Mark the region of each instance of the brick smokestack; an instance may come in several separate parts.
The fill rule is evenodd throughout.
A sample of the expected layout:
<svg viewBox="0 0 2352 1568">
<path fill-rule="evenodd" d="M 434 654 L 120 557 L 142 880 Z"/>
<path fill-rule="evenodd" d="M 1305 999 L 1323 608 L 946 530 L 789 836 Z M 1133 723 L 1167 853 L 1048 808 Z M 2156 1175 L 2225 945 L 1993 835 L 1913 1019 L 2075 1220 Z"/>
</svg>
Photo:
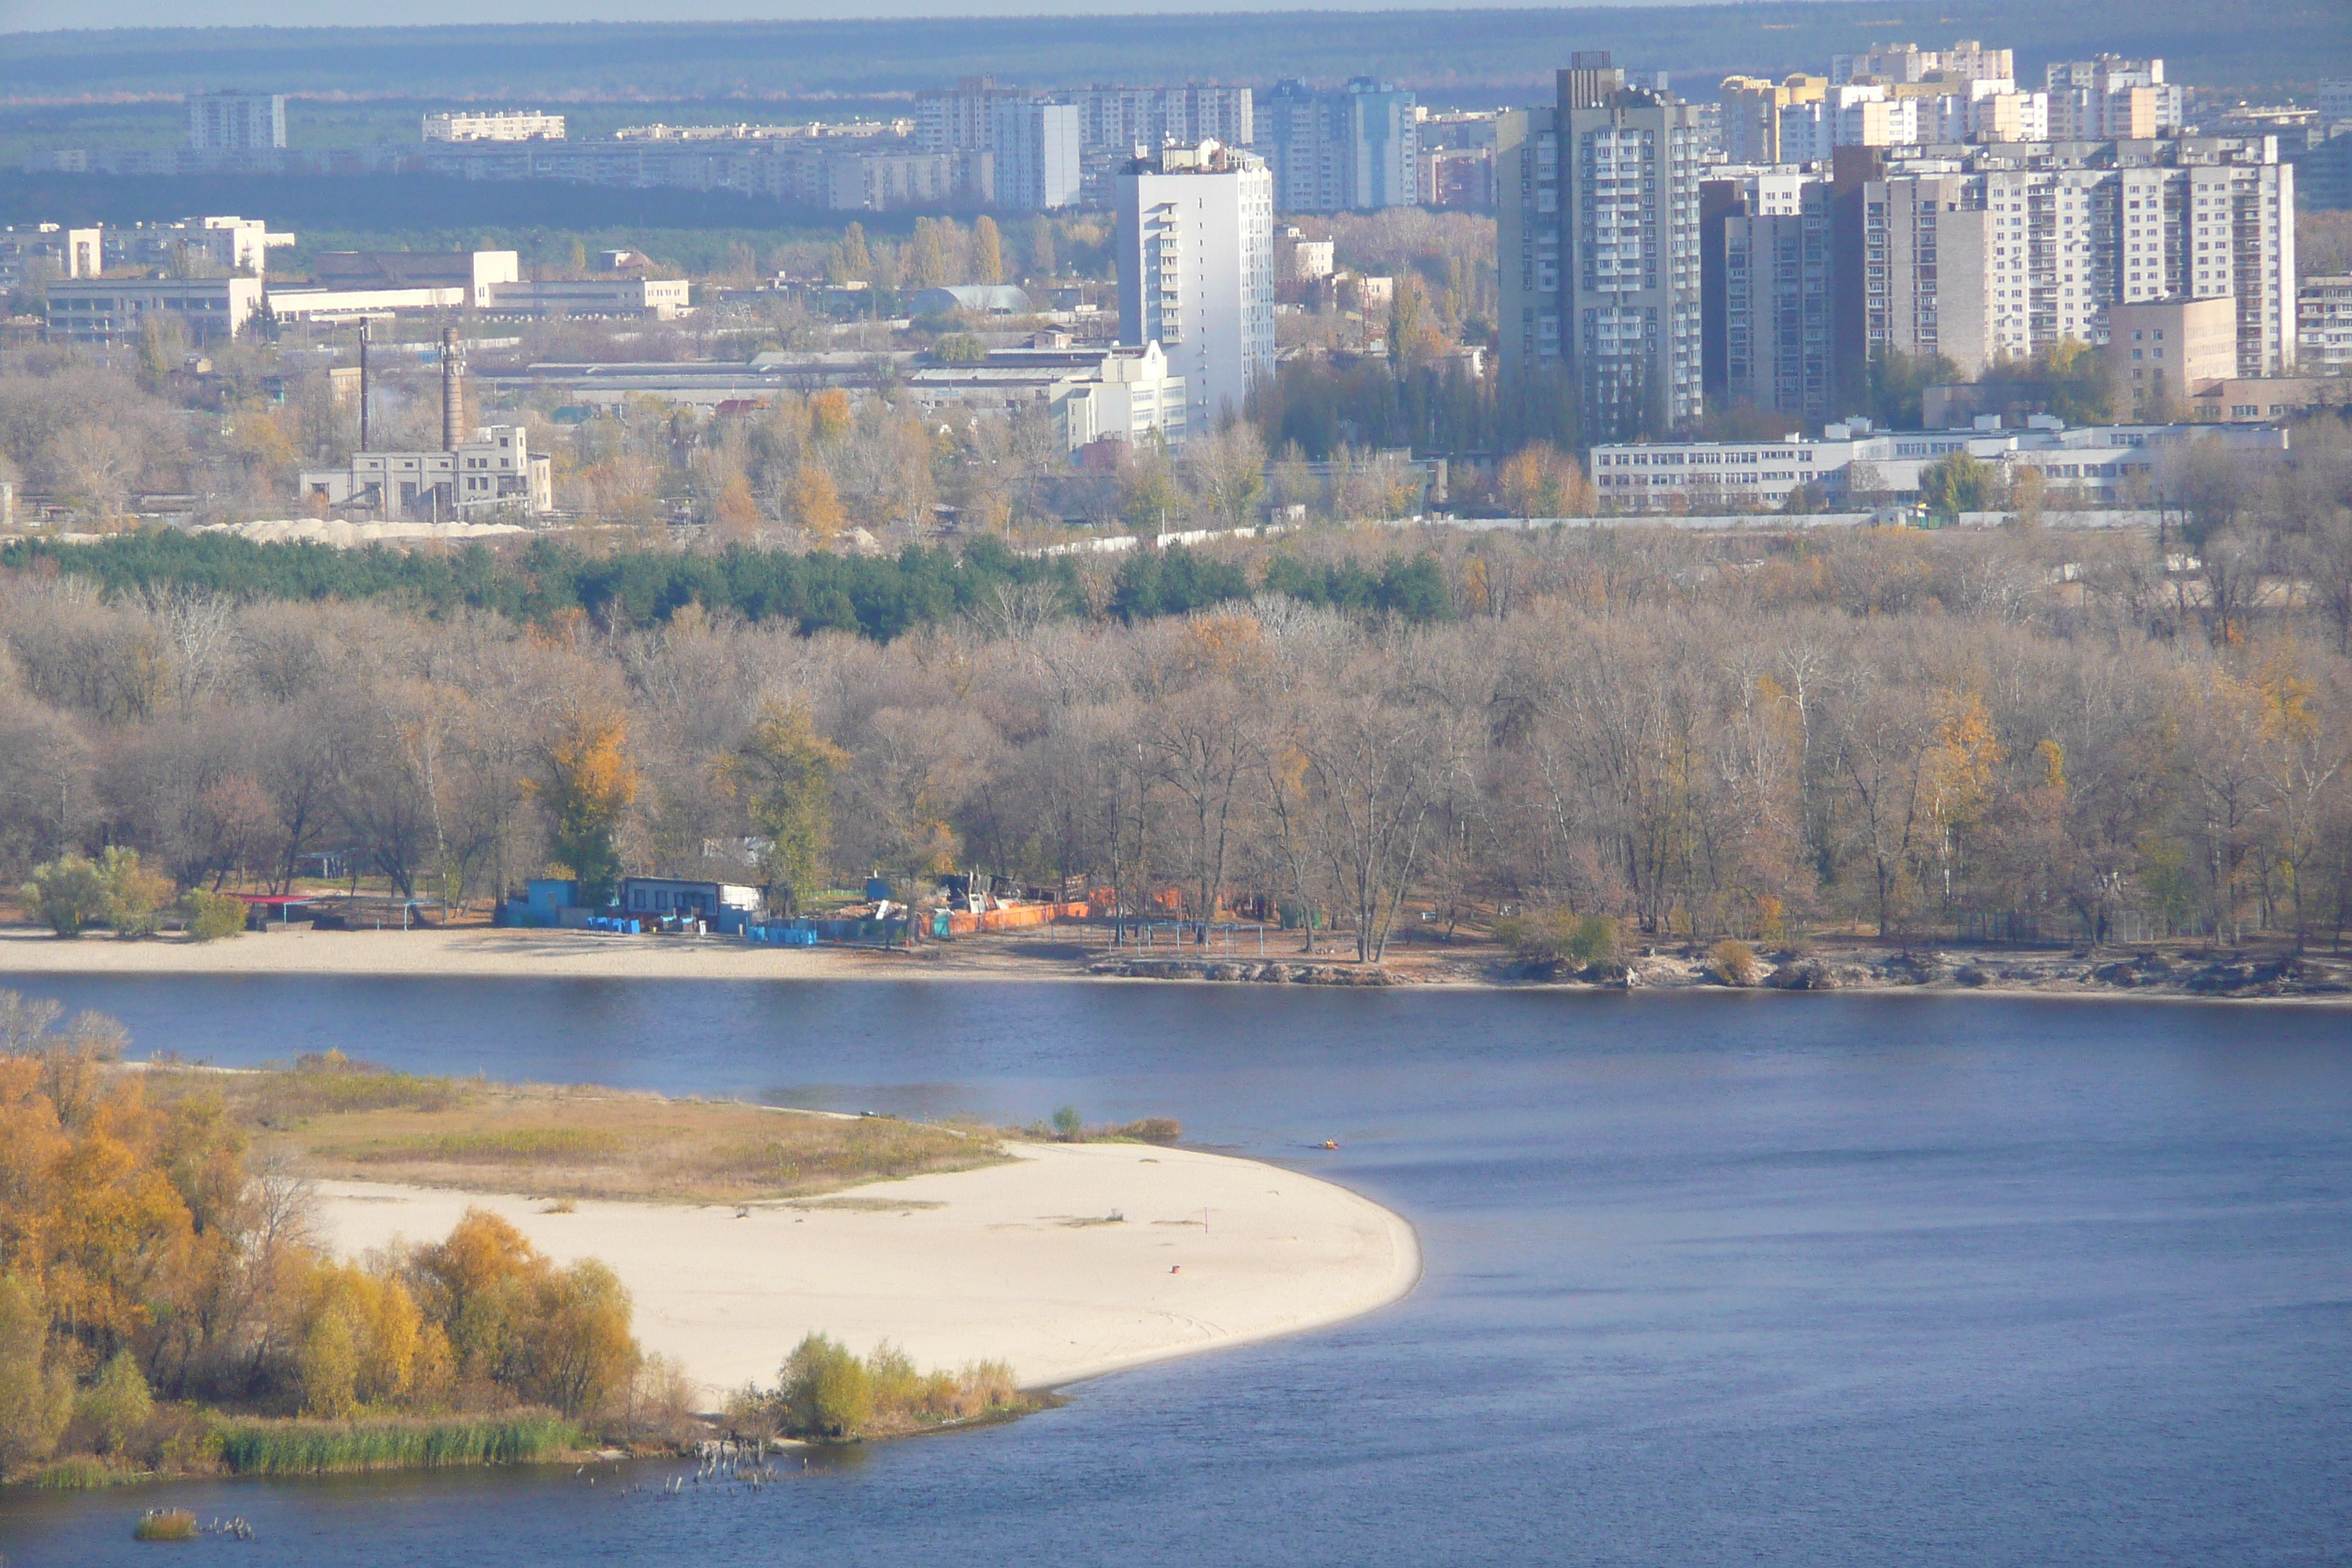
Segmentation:
<svg viewBox="0 0 2352 1568">
<path fill-rule="evenodd" d="M 454 452 L 458 445 L 463 413 L 462 368 L 459 362 L 456 329 L 445 326 L 442 340 L 443 450 Z"/>
</svg>

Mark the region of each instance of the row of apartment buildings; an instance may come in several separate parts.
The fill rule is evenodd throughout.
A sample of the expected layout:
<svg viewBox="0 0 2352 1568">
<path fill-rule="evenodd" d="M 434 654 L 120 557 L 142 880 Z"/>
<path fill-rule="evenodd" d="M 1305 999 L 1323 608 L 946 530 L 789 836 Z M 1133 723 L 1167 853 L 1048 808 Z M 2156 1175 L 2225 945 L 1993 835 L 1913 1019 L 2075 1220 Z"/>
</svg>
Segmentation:
<svg viewBox="0 0 2352 1568">
<path fill-rule="evenodd" d="M 27 172 L 139 176 L 422 173 L 478 180 L 555 180 L 607 186 L 726 192 L 837 212 L 964 205 L 1021 210 L 1109 205 L 1115 174 L 1139 153 L 1209 142 L 1253 152 L 1269 165 L 1282 210 L 1311 214 L 1427 204 L 1479 206 L 1493 201 L 1494 115 L 1430 113 L 1397 84 L 1364 77 L 1330 90 L 1287 79 L 1266 90 L 1220 83 L 1032 90 L 974 76 L 919 97 L 911 119 L 836 124 L 630 127 L 605 140 L 570 141 L 564 116 L 528 110 L 435 111 L 422 116 L 418 142 L 310 149 L 287 146 L 283 96 L 226 92 L 190 97 L 187 144 L 178 148 L 60 149 L 33 155 Z"/>
<path fill-rule="evenodd" d="M 1507 372 L 1573 371 L 1588 432 L 1604 438 L 1672 429 L 1696 420 L 1709 400 L 1750 403 L 1813 425 L 1864 406 L 1869 364 L 1890 354 L 1947 357 L 1967 374 L 2070 341 L 2105 343 L 2116 308 L 2164 301 L 2226 299 L 2235 320 L 2235 375 L 2276 376 L 2295 363 L 2309 326 L 2298 330 L 2294 174 L 2270 138 L 2174 136 L 2061 142 L 1986 134 L 1972 142 L 1839 144 L 1825 160 L 1727 167 L 1706 163 L 1696 108 L 1632 85 L 1599 53 L 1559 72 L 1555 104 L 1505 117 L 1499 162 L 1502 360 Z M 1860 58 L 1891 77 L 2007 68 L 2002 53 L 1965 45 L 1960 67 Z"/>
</svg>

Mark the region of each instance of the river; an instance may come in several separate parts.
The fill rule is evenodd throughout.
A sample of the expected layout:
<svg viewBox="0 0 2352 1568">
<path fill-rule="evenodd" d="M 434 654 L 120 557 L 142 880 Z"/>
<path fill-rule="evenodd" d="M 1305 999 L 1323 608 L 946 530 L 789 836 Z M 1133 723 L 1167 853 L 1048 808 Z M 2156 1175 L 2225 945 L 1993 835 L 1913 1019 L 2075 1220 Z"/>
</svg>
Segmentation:
<svg viewBox="0 0 2352 1568">
<path fill-rule="evenodd" d="M 0 1551 L 10 1568 L 151 1562 L 129 1533 L 141 1508 L 168 1503 L 251 1521 L 258 1539 L 187 1550 L 260 1565 L 905 1563 L 1794 1564 L 2345 1563 L 2352 1548 L 2352 1013 L 2307 1007 L 1908 996 L 1321 992 L 1269 986 L 178 978 L 10 982 L 127 1021 L 136 1047 L 236 1065 L 333 1047 L 402 1068 L 760 1096 L 800 1105 L 1030 1121 L 1070 1102 L 1092 1121 L 1173 1114 L 1192 1142 L 1295 1164 L 1382 1200 L 1420 1227 L 1428 1276 L 1403 1303 L 1326 1331 L 1099 1379 L 1060 1408 L 1010 1426 L 856 1450 L 761 1492 L 664 1500 L 554 1469 L 272 1482 L 180 1482 L 98 1496 L 0 1495 Z"/>
</svg>

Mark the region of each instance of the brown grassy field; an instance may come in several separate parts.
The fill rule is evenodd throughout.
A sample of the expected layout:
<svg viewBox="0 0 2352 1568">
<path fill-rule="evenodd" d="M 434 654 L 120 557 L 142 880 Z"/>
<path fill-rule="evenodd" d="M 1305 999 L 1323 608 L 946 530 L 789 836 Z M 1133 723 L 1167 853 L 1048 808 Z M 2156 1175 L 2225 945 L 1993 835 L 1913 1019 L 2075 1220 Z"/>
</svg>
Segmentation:
<svg viewBox="0 0 2352 1568">
<path fill-rule="evenodd" d="M 253 1134 L 258 1152 L 283 1151 L 307 1176 L 515 1192 L 554 1199 L 608 1198 L 732 1203 L 804 1197 L 867 1183 L 992 1164 L 1008 1158 L 992 1130 L 908 1122 L 884 1117 L 848 1118 L 719 1100 L 681 1100 L 596 1088 L 493 1084 L 390 1072 L 329 1054 L 285 1069 L 228 1073 L 169 1066 L 150 1070 L 150 1091 L 160 1100 L 210 1095 Z"/>
</svg>

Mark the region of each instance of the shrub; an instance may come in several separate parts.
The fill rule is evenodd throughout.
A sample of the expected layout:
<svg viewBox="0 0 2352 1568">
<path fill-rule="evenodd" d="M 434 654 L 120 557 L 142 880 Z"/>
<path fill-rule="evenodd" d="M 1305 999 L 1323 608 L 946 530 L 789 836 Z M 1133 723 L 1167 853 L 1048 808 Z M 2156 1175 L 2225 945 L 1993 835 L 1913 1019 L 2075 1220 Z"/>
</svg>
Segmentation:
<svg viewBox="0 0 2352 1568">
<path fill-rule="evenodd" d="M 1580 916 L 1565 907 L 1531 911 L 1528 915 L 1497 922 L 1496 935 L 1520 963 L 1536 967 L 1580 969 L 1617 959 L 1622 939 L 1618 922 L 1605 916 L 1591 915 Z"/>
<path fill-rule="evenodd" d="M 1052 1112 L 1051 1124 L 1056 1135 L 1065 1141 L 1076 1141 L 1083 1131 L 1083 1119 L 1075 1106 L 1066 1105 Z"/>
<path fill-rule="evenodd" d="M 1727 939 L 1717 943 L 1712 952 L 1714 971 L 1725 984 L 1742 987 L 1753 985 L 1758 977 L 1757 955 L 1746 942 Z"/>
<path fill-rule="evenodd" d="M 198 1527 L 195 1516 L 186 1510 L 151 1510 L 143 1515 L 134 1530 L 134 1539 L 142 1542 L 187 1542 L 198 1539 Z"/>
<path fill-rule="evenodd" d="M 80 855 L 69 854 L 37 867 L 20 894 L 25 904 L 59 937 L 75 936 L 106 912 L 108 889 L 97 865 Z"/>
<path fill-rule="evenodd" d="M 94 1384 L 81 1395 L 78 1415 L 97 1438 L 101 1453 L 121 1454 L 131 1436 L 144 1426 L 153 1412 L 152 1392 L 134 1355 L 123 1348 L 106 1363 Z"/>
<path fill-rule="evenodd" d="M 919 1372 L 907 1352 L 885 1342 L 863 1360 L 827 1336 L 814 1332 L 803 1340 L 783 1364 L 781 1385 L 772 1394 L 748 1387 L 730 1402 L 730 1419 L 737 1425 L 763 1424 L 793 1436 L 835 1441 L 900 1433 L 1027 1408 L 1011 1368 L 1002 1361 L 976 1362 L 957 1372 Z"/>
<path fill-rule="evenodd" d="M 247 928 L 247 906 L 239 899 L 194 887 L 184 895 L 181 902 L 181 911 L 190 937 L 197 942 L 208 942 L 241 934 Z"/>
<path fill-rule="evenodd" d="M 786 1435 L 840 1440 L 856 1436 L 866 1426 L 873 1413 L 873 1380 L 865 1363 L 845 1347 L 824 1333 L 811 1332 L 797 1345 L 782 1366 L 777 1401 Z"/>
<path fill-rule="evenodd" d="M 105 913 L 109 923 L 119 936 L 152 936 L 160 927 L 161 912 L 171 898 L 173 885 L 168 878 L 142 868 L 137 852 L 119 846 L 106 848 L 98 868 L 105 885 Z"/>
<path fill-rule="evenodd" d="M 1181 1121 L 1167 1118 L 1147 1118 L 1129 1123 L 1119 1130 L 1119 1135 L 1139 1142 L 1156 1144 L 1171 1145 L 1179 1142 L 1182 1135 Z"/>
</svg>

